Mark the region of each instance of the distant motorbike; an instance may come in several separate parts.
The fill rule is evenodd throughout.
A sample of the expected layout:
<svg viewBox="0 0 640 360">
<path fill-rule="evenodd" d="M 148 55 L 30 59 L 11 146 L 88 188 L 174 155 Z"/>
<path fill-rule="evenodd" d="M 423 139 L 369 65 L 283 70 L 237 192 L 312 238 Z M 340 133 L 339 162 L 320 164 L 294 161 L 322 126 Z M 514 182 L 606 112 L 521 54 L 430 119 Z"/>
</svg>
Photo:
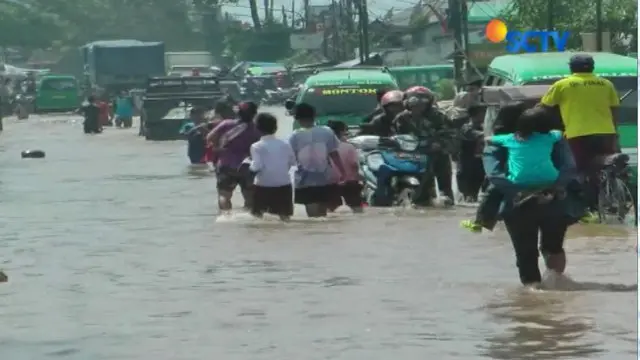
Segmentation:
<svg viewBox="0 0 640 360">
<path fill-rule="evenodd" d="M 17 94 L 14 99 L 12 105 L 14 113 L 20 121 L 21 120 L 28 119 L 29 115 L 32 111 L 34 102 L 35 100 L 34 96 L 31 95 Z"/>
<path fill-rule="evenodd" d="M 262 103 L 266 105 L 283 105 L 287 99 L 289 99 L 298 88 L 290 88 L 288 89 L 278 88 L 275 90 L 265 90 L 265 95 L 262 100 Z"/>
<path fill-rule="evenodd" d="M 363 191 L 363 197 L 372 206 L 403 206 L 410 205 L 420 189 L 420 182 L 424 177 L 425 172 L 430 171 L 429 164 L 429 158 L 423 150 L 428 145 L 426 141 L 420 141 L 412 135 L 399 135 L 388 138 L 364 135 L 350 139 L 350 142 L 360 150 L 360 164 L 359 173 L 364 182 Z"/>
<path fill-rule="evenodd" d="M 261 100 L 262 99 L 264 95 L 264 91 L 256 89 L 250 89 L 243 87 L 242 86 L 240 93 L 240 100 L 243 101 L 249 101 L 257 103 L 255 104 L 260 104 Z"/>
</svg>

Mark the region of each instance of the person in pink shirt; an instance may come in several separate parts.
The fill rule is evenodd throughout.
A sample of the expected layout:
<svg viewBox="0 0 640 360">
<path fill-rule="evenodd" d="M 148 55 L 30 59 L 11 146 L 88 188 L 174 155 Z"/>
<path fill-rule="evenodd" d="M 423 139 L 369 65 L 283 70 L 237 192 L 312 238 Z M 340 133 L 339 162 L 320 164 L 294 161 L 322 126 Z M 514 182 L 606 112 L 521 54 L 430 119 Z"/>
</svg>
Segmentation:
<svg viewBox="0 0 640 360">
<path fill-rule="evenodd" d="M 331 200 L 329 204 L 329 210 L 334 212 L 337 207 L 345 204 L 351 208 L 354 213 L 361 213 L 363 210 L 362 193 L 362 186 L 360 182 L 359 171 L 359 156 L 357 150 L 353 145 L 346 141 L 348 127 L 343 121 L 329 121 L 328 125 L 334 132 L 340 141 L 337 151 L 342 161 L 344 168 L 344 172 L 342 182 L 336 167 L 332 165 L 332 178 L 335 182 L 335 191 L 331 191 Z"/>
</svg>

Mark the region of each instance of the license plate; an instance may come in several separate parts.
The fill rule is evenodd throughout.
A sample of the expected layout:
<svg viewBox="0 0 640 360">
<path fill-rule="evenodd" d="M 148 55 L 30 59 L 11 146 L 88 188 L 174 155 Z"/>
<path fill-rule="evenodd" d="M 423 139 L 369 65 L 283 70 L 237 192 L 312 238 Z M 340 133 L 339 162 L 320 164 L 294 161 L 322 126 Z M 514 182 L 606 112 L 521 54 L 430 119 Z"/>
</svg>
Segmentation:
<svg viewBox="0 0 640 360">
<path fill-rule="evenodd" d="M 421 155 L 420 154 L 408 153 L 397 153 L 395 154 L 397 158 L 405 160 L 419 160 L 421 159 Z"/>
</svg>

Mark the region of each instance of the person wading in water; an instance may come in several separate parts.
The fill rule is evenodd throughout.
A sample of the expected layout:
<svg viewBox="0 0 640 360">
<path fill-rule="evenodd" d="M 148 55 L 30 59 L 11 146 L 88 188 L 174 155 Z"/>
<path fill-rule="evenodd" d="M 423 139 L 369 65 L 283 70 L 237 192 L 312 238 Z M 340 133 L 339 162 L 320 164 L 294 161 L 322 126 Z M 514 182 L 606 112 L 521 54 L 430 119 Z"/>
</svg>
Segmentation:
<svg viewBox="0 0 640 360">
<path fill-rule="evenodd" d="M 325 126 L 319 126 L 315 124 L 315 108 L 305 103 L 299 103 L 294 110 L 294 117 L 300 126 L 290 137 L 289 142 L 296 156 L 297 166 L 295 190 L 295 203 L 305 205 L 308 217 L 323 217 L 327 215 L 329 205 L 334 197 L 331 191 L 335 191 L 332 163 L 338 172 L 339 183 L 343 183 L 345 171 L 338 150 L 340 141 L 331 129 Z"/>
<path fill-rule="evenodd" d="M 252 196 L 251 192 L 252 180 L 239 170 L 244 161 L 250 154 L 251 145 L 259 140 L 262 134 L 254 126 L 253 120 L 257 113 L 258 107 L 254 102 L 245 102 L 238 105 L 238 120 L 224 120 L 213 129 L 207 136 L 207 142 L 211 144 L 217 158 L 215 163 L 217 180 L 218 200 L 220 211 L 230 211 L 232 207 L 231 200 L 233 192 L 239 184 L 244 200 L 244 209 L 251 209 Z"/>
</svg>

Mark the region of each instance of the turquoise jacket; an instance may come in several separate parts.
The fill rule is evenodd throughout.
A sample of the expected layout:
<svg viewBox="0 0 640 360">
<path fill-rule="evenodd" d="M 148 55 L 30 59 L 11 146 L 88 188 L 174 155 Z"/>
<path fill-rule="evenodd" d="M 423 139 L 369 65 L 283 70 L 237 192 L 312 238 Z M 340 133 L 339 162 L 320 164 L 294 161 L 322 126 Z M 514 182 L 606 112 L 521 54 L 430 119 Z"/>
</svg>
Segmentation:
<svg viewBox="0 0 640 360">
<path fill-rule="evenodd" d="M 552 200 L 558 204 L 552 207 L 559 210 L 558 216 L 566 216 L 569 223 L 573 223 L 577 221 L 585 214 L 586 208 L 586 204 L 582 192 L 582 186 L 578 183 L 578 179 L 576 167 L 571 150 L 566 140 L 564 139 L 556 143 L 552 152 L 552 159 L 554 164 L 559 171 L 559 177 L 555 185 L 567 189 L 567 196 L 561 200 Z M 498 146 L 491 145 L 487 145 L 484 150 L 483 157 L 483 162 L 487 178 L 494 187 L 504 195 L 500 208 L 499 215 L 503 216 L 514 209 L 513 201 L 516 195 L 522 188 L 516 186 L 507 180 L 506 175 L 506 162 L 507 154 L 506 149 Z"/>
</svg>

